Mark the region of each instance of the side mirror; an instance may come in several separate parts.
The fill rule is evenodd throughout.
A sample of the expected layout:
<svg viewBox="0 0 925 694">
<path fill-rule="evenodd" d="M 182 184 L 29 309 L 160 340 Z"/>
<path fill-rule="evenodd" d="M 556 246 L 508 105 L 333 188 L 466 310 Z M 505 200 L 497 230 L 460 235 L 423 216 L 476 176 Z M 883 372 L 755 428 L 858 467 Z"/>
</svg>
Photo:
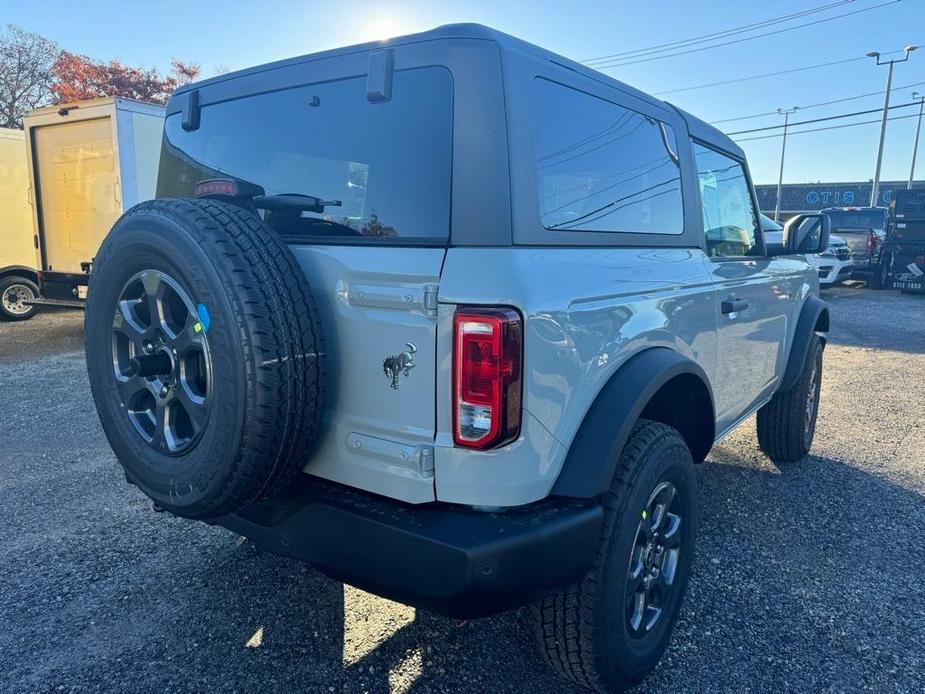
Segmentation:
<svg viewBox="0 0 925 694">
<path fill-rule="evenodd" d="M 824 251 L 828 248 L 831 225 L 829 215 L 816 213 L 797 215 L 786 222 L 783 231 L 783 242 L 784 252 L 790 254 L 816 254 Z"/>
</svg>

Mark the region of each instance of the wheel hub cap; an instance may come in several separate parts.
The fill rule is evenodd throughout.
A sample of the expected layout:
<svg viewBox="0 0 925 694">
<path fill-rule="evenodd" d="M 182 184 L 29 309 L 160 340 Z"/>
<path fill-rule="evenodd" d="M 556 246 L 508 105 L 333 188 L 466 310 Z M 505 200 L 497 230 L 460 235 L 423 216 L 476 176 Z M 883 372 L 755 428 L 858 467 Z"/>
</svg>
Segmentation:
<svg viewBox="0 0 925 694">
<path fill-rule="evenodd" d="M 18 315 L 23 314 L 29 311 L 31 306 L 25 303 L 26 301 L 34 298 L 34 294 L 30 288 L 24 285 L 14 284 L 7 287 L 4 291 L 2 297 L 2 302 L 5 309 L 10 313 Z"/>
<path fill-rule="evenodd" d="M 112 327 L 112 357 L 114 377 L 121 405 L 138 435 L 149 445 L 162 454 L 179 455 L 189 451 L 199 440 L 210 415 L 212 395 L 212 366 L 208 340 L 200 323 L 196 305 L 181 284 L 162 271 L 146 270 L 133 276 L 122 289 L 114 315 Z"/>
</svg>

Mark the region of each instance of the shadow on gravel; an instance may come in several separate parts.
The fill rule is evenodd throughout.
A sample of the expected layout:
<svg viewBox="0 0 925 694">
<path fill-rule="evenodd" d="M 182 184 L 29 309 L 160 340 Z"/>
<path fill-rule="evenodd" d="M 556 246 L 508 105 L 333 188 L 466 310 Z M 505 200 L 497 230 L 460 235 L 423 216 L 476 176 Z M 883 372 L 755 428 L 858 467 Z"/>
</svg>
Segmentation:
<svg viewBox="0 0 925 694">
<path fill-rule="evenodd" d="M 464 625 L 388 602 L 328 580 L 302 564 L 259 552 L 228 532 L 151 512 L 137 492 L 120 486 L 108 513 L 81 512 L 64 528 L 48 507 L 32 532 L 17 536 L 15 551 L 4 541 L 0 611 L 0 667 L 9 691 L 83 690 L 136 691 L 570 692 L 536 656 L 525 610 Z M 925 551 L 925 504 L 922 496 L 838 460 L 816 457 L 781 470 L 719 445 L 698 472 L 702 511 L 697 554 L 690 592 L 668 654 L 639 691 L 711 691 L 856 690 L 865 685 L 880 691 L 923 691 L 925 666 L 925 600 L 921 564 Z M 34 500 L 40 506 L 54 503 L 55 494 Z"/>
<path fill-rule="evenodd" d="M 921 576 L 925 522 L 922 496 L 836 460 L 818 457 L 784 468 L 743 466 L 740 457 L 719 446 L 699 472 L 703 507 L 697 559 L 690 593 L 670 652 L 640 691 L 709 690 L 857 689 L 863 683 L 875 688 L 921 690 L 925 597 Z M 570 691 L 536 658 L 526 611 L 463 624 L 389 603 L 331 581 L 294 562 L 263 554 L 223 533 L 207 558 L 177 545 L 176 565 L 195 589 L 173 594 L 171 611 L 184 617 L 151 638 L 183 645 L 199 637 L 198 651 L 168 646 L 176 664 L 185 663 L 193 680 L 168 680 L 151 672 L 143 688 L 179 683 L 194 687 L 206 682 L 231 689 L 300 687 L 311 691 L 445 691 L 460 692 L 507 691 L 555 692 Z M 127 664 L 142 653 L 127 656 Z"/>
</svg>

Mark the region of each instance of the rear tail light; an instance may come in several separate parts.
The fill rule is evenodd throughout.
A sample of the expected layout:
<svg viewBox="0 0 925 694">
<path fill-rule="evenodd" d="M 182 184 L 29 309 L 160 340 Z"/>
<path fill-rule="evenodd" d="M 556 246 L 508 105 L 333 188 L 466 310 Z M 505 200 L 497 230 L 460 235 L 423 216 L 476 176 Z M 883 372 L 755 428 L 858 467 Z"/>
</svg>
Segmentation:
<svg viewBox="0 0 925 694">
<path fill-rule="evenodd" d="M 873 231 L 869 231 L 866 240 L 866 253 L 873 253 L 876 248 L 878 240 L 877 235 Z"/>
<path fill-rule="evenodd" d="M 236 197 L 240 193 L 236 181 L 229 179 L 209 179 L 198 182 L 194 188 L 194 196 L 198 198 L 215 196 Z"/>
<path fill-rule="evenodd" d="M 454 440 L 457 446 L 482 449 L 497 447 L 516 439 L 519 435 L 521 419 L 522 365 L 522 322 L 519 314 L 511 308 L 459 308 L 454 318 L 453 389 Z"/>
</svg>

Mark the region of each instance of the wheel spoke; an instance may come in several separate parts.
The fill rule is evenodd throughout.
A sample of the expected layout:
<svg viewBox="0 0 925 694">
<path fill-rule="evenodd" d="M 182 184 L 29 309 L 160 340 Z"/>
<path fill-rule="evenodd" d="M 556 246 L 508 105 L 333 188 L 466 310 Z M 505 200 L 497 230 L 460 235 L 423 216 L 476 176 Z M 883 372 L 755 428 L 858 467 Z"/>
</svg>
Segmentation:
<svg viewBox="0 0 925 694">
<path fill-rule="evenodd" d="M 634 548 L 630 564 L 630 568 L 628 574 L 627 589 L 635 592 L 644 577 L 644 572 L 643 549 L 640 545 Z"/>
<path fill-rule="evenodd" d="M 192 395 L 184 384 L 179 383 L 176 388 L 175 407 L 181 407 L 188 417 L 192 430 L 193 437 L 200 434 L 205 427 L 208 420 L 208 411 L 205 398 Z"/>
<path fill-rule="evenodd" d="M 113 323 L 113 331 L 122 335 L 141 349 L 143 341 L 146 337 L 147 331 L 139 325 L 134 314 L 134 308 L 140 303 L 140 300 L 121 300 L 118 304 Z"/>
<path fill-rule="evenodd" d="M 122 378 L 117 377 L 116 381 L 122 403 L 127 406 L 131 403 L 140 392 L 146 391 L 150 392 L 151 388 L 150 384 L 144 377 L 135 374 Z"/>
<path fill-rule="evenodd" d="M 633 631 L 638 631 L 642 625 L 643 620 L 646 610 L 646 597 L 644 592 L 638 592 L 633 595 L 630 615 L 629 618 L 629 623 Z"/>
<path fill-rule="evenodd" d="M 665 531 L 662 534 L 662 544 L 668 549 L 674 549 L 680 547 L 680 535 L 681 517 L 673 513 L 668 513 L 666 517 Z"/>
<path fill-rule="evenodd" d="M 646 604 L 646 615 L 645 630 L 648 631 L 654 627 L 661 615 L 662 609 L 656 606 Z"/>
<path fill-rule="evenodd" d="M 165 316 L 164 309 L 164 298 L 167 287 L 162 281 L 159 273 L 152 271 L 148 271 L 143 274 L 141 279 L 144 290 L 144 298 L 150 318 L 150 324 L 152 328 L 163 329 Z"/>
<path fill-rule="evenodd" d="M 169 402 L 158 398 L 155 411 L 155 424 L 151 444 L 155 449 L 162 453 L 167 453 L 172 447 L 172 435 L 170 431 L 170 421 Z"/>
<path fill-rule="evenodd" d="M 651 517 L 651 528 L 653 532 L 657 532 L 662 529 L 665 522 L 665 518 L 667 513 L 667 505 L 663 503 L 658 503 L 653 510 Z"/>
<path fill-rule="evenodd" d="M 666 551 L 657 580 L 658 585 L 662 588 L 673 586 L 680 554 L 678 549 Z"/>
<path fill-rule="evenodd" d="M 190 313 L 187 318 L 183 327 L 176 335 L 172 335 L 172 343 L 179 356 L 185 356 L 192 349 L 203 350 L 205 342 L 205 335 L 202 331 L 201 326 L 198 332 L 195 326 L 200 324 L 197 315 Z"/>
</svg>

